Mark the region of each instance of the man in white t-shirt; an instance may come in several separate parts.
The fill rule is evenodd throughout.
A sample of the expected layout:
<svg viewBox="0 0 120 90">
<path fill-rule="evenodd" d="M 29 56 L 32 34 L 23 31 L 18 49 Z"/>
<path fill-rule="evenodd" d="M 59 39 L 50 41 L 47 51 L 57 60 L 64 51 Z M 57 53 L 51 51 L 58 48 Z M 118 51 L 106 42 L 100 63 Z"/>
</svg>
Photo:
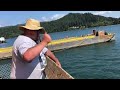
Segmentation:
<svg viewBox="0 0 120 90">
<path fill-rule="evenodd" d="M 61 66 L 61 65 L 59 61 L 55 56 L 49 49 L 45 47 L 50 41 L 51 43 L 51 39 L 50 35 L 45 32 L 44 28 L 40 26 L 40 22 L 34 19 L 28 19 L 25 26 L 20 26 L 19 29 L 23 31 L 23 34 L 18 36 L 18 37 L 15 41 L 13 45 L 12 56 L 12 62 L 10 78 L 13 79 L 44 79 L 45 77 L 44 70 L 46 65 L 47 65 L 46 61 L 46 57 L 44 56 L 47 56 L 53 60 L 60 68 Z M 43 39 L 38 44 L 37 42 L 39 39 L 39 35 L 41 32 L 44 33 Z"/>
</svg>

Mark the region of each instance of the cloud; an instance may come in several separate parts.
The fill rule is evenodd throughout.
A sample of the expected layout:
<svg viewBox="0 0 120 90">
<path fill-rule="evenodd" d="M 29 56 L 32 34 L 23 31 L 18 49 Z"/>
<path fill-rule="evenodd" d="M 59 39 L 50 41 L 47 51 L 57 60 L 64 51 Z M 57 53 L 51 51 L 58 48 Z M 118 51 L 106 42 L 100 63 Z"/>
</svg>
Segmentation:
<svg viewBox="0 0 120 90">
<path fill-rule="evenodd" d="M 3 26 L 1 25 L 0 25 L 1 28 Z"/>
<path fill-rule="evenodd" d="M 63 17 L 64 16 L 66 15 L 64 14 L 56 14 L 50 17 L 42 17 L 41 20 L 44 21 L 49 21 L 56 20 Z"/>
<path fill-rule="evenodd" d="M 56 14 L 52 16 L 51 19 L 52 20 L 56 20 L 63 17 L 64 16 L 66 15 L 64 14 Z"/>
<path fill-rule="evenodd" d="M 41 20 L 44 21 L 49 21 L 48 18 L 44 17 L 42 17 Z"/>
<path fill-rule="evenodd" d="M 92 14 L 96 15 L 102 15 L 112 13 L 112 11 L 97 11 Z"/>
</svg>

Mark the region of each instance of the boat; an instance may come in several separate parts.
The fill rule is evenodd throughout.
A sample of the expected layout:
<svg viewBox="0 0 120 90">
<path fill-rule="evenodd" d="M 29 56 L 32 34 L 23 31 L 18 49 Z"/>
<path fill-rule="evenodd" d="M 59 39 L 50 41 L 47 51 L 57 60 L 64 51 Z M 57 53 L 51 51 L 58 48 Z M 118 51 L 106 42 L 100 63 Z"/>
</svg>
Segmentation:
<svg viewBox="0 0 120 90">
<path fill-rule="evenodd" d="M 0 37 L 0 44 L 3 43 L 5 43 L 5 38 L 4 37 Z"/>
<path fill-rule="evenodd" d="M 46 59 L 47 61 L 47 65 L 45 69 L 45 72 L 47 76 L 47 79 L 74 79 L 74 77 L 72 76 L 66 71 L 64 69 L 57 66 L 56 63 L 54 63 L 49 57 L 45 57 L 48 59 Z M 10 77 L 10 70 L 11 64 L 6 65 L 8 64 L 6 64 L 1 67 L 0 68 L 0 79 L 9 79 Z M 3 59 L 1 60 L 0 61 L 1 62 L 5 60 L 7 59 Z"/>
<path fill-rule="evenodd" d="M 54 40 L 50 43 L 49 43 L 47 47 L 52 51 L 54 51 L 58 50 L 71 48 L 76 47 L 87 45 L 99 43 L 105 42 L 109 42 L 115 40 L 115 34 L 109 33 L 105 34 L 105 32 L 103 31 L 99 31 L 95 34 L 91 34 L 83 36 L 73 37 L 67 38 L 56 40 Z"/>
</svg>

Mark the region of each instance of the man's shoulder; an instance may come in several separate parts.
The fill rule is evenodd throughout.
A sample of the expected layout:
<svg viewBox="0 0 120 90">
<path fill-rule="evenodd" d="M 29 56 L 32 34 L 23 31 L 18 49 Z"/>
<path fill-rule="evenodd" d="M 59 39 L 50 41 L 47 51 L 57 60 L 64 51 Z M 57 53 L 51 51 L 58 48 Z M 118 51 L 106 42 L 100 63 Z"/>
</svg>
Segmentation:
<svg viewBox="0 0 120 90">
<path fill-rule="evenodd" d="M 19 40 L 27 42 L 33 42 L 33 40 L 32 39 L 28 37 L 23 35 L 19 35 L 17 39 L 19 42 Z"/>
<path fill-rule="evenodd" d="M 28 37 L 23 35 L 19 35 L 18 38 L 27 39 L 31 39 Z"/>
<path fill-rule="evenodd" d="M 19 35 L 15 41 L 14 43 L 18 45 L 25 43 L 30 43 L 28 44 L 35 45 L 36 44 L 32 39 L 28 37 L 23 35 Z"/>
</svg>

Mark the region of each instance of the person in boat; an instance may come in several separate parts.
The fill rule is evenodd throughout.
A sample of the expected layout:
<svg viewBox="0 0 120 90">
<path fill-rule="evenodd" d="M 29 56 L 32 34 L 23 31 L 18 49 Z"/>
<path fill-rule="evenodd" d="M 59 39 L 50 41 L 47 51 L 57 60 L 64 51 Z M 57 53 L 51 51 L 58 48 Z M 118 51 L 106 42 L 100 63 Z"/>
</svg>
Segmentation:
<svg viewBox="0 0 120 90">
<path fill-rule="evenodd" d="M 105 32 L 104 31 L 105 35 L 109 35 L 107 34 L 109 33 Z"/>
<path fill-rule="evenodd" d="M 93 31 L 92 35 L 98 36 L 98 31 L 94 30 Z"/>
<path fill-rule="evenodd" d="M 46 60 L 46 56 L 47 56 L 52 60 L 61 68 L 61 65 L 59 61 L 56 57 L 46 46 L 52 40 L 49 34 L 48 35 L 44 28 L 40 26 L 40 22 L 38 20 L 32 19 L 28 19 L 25 26 L 20 26 L 19 29 L 23 31 L 23 34 L 18 36 L 13 45 L 12 54 L 12 62 L 10 78 L 13 79 L 45 79 L 46 77 L 45 73 L 44 71 L 47 64 Z M 40 42 L 38 42 L 40 37 L 40 33 L 44 33 L 43 38 Z"/>
<path fill-rule="evenodd" d="M 96 30 L 93 30 L 93 34 L 91 35 L 96 35 Z"/>
</svg>

